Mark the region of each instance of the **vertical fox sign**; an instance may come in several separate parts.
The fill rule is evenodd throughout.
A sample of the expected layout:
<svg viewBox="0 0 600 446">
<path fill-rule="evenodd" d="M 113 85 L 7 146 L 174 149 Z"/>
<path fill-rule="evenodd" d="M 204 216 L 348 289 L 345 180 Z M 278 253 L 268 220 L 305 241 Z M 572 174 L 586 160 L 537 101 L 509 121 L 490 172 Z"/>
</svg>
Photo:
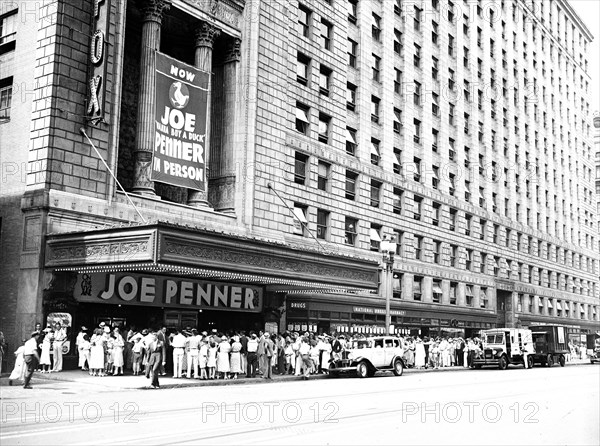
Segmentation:
<svg viewBox="0 0 600 446">
<path fill-rule="evenodd" d="M 110 0 L 93 0 L 93 33 L 90 42 L 89 54 L 90 60 L 90 74 L 88 82 L 88 95 L 86 115 L 88 120 L 91 124 L 96 125 L 104 120 L 105 87 L 107 64 L 106 62 L 107 56 L 106 52 L 109 45 L 105 44 L 109 34 L 110 16 L 110 11 L 111 5 Z"/>
<path fill-rule="evenodd" d="M 205 153 L 207 102 L 209 79 L 209 74 L 160 53 L 156 53 L 156 117 L 155 144 L 153 158 L 152 180 L 201 191 L 206 191 L 206 176 Z"/>
</svg>

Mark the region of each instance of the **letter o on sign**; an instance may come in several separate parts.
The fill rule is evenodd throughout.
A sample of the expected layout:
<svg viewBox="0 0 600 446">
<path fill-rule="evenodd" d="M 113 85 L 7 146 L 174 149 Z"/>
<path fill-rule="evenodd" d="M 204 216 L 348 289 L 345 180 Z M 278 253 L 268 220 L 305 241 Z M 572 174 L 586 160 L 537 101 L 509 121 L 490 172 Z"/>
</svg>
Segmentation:
<svg viewBox="0 0 600 446">
<path fill-rule="evenodd" d="M 124 276 L 120 281 L 118 287 L 118 296 L 122 299 L 126 301 L 130 301 L 134 299 L 137 294 L 138 290 L 138 286 L 137 282 L 134 277 L 128 276 Z"/>
<path fill-rule="evenodd" d="M 93 35 L 91 40 L 90 49 L 90 56 L 91 62 L 95 65 L 101 62 L 103 57 L 104 41 L 104 34 L 102 30 L 97 30 Z"/>
</svg>

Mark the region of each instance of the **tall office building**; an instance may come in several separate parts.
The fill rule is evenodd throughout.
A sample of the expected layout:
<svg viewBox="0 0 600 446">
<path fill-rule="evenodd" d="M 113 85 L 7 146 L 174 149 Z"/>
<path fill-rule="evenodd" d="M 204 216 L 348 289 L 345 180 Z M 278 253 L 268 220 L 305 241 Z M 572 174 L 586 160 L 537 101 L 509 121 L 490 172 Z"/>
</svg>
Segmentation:
<svg viewBox="0 0 600 446">
<path fill-rule="evenodd" d="M 184 0 L 84 1 L 77 5 L 58 0 L 34 11 L 16 3 L 1 12 L 0 61 L 2 161 L 4 165 L 2 199 L 2 328 L 13 343 L 40 321 L 58 318 L 69 324 L 196 325 L 217 330 L 264 328 L 279 330 L 375 333 L 384 331 L 385 294 L 391 295 L 391 321 L 397 333 L 419 335 L 475 335 L 484 328 L 557 323 L 567 325 L 574 340 L 597 326 L 600 308 L 598 234 L 594 227 L 593 170 L 586 53 L 592 35 L 566 1 L 434 1 L 428 2 L 320 0 Z M 389 287 L 380 285 L 383 238 L 398 240 Z"/>
</svg>

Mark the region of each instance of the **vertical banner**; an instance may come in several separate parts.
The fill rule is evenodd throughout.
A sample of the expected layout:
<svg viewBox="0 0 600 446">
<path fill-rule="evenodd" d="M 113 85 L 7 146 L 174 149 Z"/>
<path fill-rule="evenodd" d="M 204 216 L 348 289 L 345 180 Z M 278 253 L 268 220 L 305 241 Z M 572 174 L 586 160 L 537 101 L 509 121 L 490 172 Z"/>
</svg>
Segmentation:
<svg viewBox="0 0 600 446">
<path fill-rule="evenodd" d="M 152 180 L 186 188 L 202 191 L 206 190 L 205 144 L 209 74 L 158 52 L 156 56 L 156 121 L 155 144 L 152 173 Z"/>
</svg>

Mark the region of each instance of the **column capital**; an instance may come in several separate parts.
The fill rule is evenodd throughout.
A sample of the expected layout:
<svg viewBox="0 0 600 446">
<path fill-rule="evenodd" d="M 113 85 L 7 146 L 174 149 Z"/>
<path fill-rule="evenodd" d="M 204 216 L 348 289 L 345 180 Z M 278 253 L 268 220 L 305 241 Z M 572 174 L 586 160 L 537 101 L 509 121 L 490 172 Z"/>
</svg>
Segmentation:
<svg viewBox="0 0 600 446">
<path fill-rule="evenodd" d="M 212 49 L 215 40 L 220 34 L 220 29 L 211 24 L 207 22 L 201 21 L 195 32 L 195 43 L 196 47 L 208 47 Z"/>
<path fill-rule="evenodd" d="M 233 38 L 229 40 L 225 57 L 225 63 L 234 62 L 239 62 L 241 59 L 241 39 L 237 38 Z"/>
<path fill-rule="evenodd" d="M 169 11 L 171 4 L 171 0 L 137 0 L 137 5 L 142 14 L 142 21 L 152 21 L 162 23 L 163 13 Z"/>
</svg>

